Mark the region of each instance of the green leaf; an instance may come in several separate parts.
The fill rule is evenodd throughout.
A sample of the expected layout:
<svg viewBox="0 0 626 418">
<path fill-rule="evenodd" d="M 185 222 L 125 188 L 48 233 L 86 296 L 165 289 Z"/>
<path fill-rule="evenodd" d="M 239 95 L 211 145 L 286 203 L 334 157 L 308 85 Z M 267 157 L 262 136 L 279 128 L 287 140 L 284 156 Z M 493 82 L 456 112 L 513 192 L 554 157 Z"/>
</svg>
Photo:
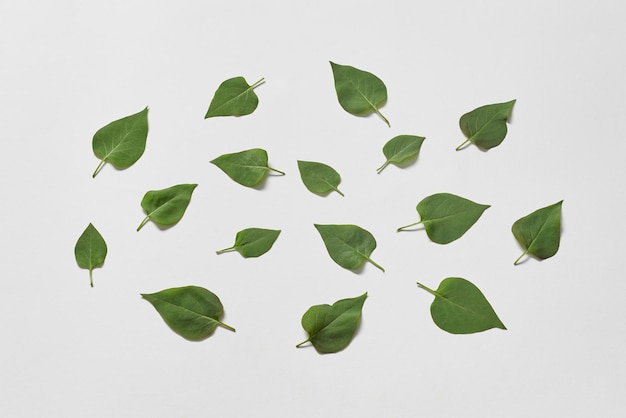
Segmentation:
<svg viewBox="0 0 626 418">
<path fill-rule="evenodd" d="M 205 288 L 194 286 L 172 288 L 149 294 L 140 294 L 144 299 L 151 303 L 169 327 L 184 338 L 193 341 L 199 341 L 207 338 L 220 326 L 234 332 L 234 328 L 220 321 L 223 314 L 223 305 L 217 296 Z"/>
<path fill-rule="evenodd" d="M 418 155 L 422 144 L 425 138 L 411 135 L 400 135 L 393 138 L 386 143 L 383 148 L 383 154 L 385 155 L 386 159 L 385 163 L 377 169 L 378 174 L 390 163 L 399 164 L 408 160 Z"/>
<path fill-rule="evenodd" d="M 452 194 L 444 193 L 438 193 L 427 197 L 418 203 L 416 209 L 420 216 L 421 220 L 417 222 L 398 228 L 397 232 L 417 225 L 423 225 L 431 241 L 440 244 L 447 244 L 459 238 L 468 231 L 490 205 L 478 204 L 467 199 Z"/>
<path fill-rule="evenodd" d="M 130 167 L 141 157 L 145 150 L 148 131 L 148 107 L 137 113 L 112 122 L 98 130 L 95 134 L 92 141 L 93 152 L 101 161 L 94 172 L 92 178 L 96 176 L 107 161 L 118 169 L 124 169 Z"/>
<path fill-rule="evenodd" d="M 245 258 L 254 257 L 258 257 L 269 251 L 278 237 L 281 231 L 279 230 L 264 229 L 258 228 L 250 228 L 239 231 L 236 235 L 234 246 L 217 251 L 217 254 L 221 254 L 225 252 L 236 250 Z"/>
<path fill-rule="evenodd" d="M 561 226 L 561 210 L 563 199 L 559 202 L 537 210 L 515 222 L 512 227 L 512 233 L 525 251 L 518 258 L 514 263 L 516 265 L 524 255 L 529 254 L 541 259 L 546 259 L 554 256 L 557 252 L 560 244 Z"/>
<path fill-rule="evenodd" d="M 164 227 L 170 226 L 176 224 L 183 216 L 190 202 L 191 196 L 198 184 L 180 184 L 165 189 L 153 191 L 148 191 L 144 196 L 141 202 L 142 207 L 147 216 L 143 220 L 137 229 L 138 232 L 150 219 L 159 226 Z"/>
<path fill-rule="evenodd" d="M 235 77 L 225 81 L 220 85 L 215 93 L 204 119 L 219 116 L 241 116 L 253 113 L 258 104 L 258 98 L 253 89 L 265 81 L 263 78 L 250 86 L 243 77 Z"/>
<path fill-rule="evenodd" d="M 362 116 L 374 112 L 379 115 L 388 126 L 390 126 L 389 121 L 380 113 L 379 108 L 387 101 L 387 92 L 385 84 L 376 76 L 368 72 L 349 66 L 340 65 L 330 62 L 333 73 L 335 88 L 339 102 L 343 109 L 352 114 L 358 116 Z"/>
<path fill-rule="evenodd" d="M 295 346 L 300 347 L 305 343 L 310 342 L 318 352 L 323 354 L 330 353 L 335 353 L 342 350 L 348 346 L 352 340 L 355 334 L 361 319 L 363 305 L 367 296 L 367 292 L 359 297 L 339 300 L 332 305 L 325 304 L 313 306 L 306 311 L 302 318 L 302 326 L 308 334 L 308 339 Z"/>
<path fill-rule="evenodd" d="M 508 102 L 495 104 L 485 105 L 463 115 L 460 119 L 460 127 L 467 140 L 456 148 L 457 152 L 468 143 L 471 142 L 481 149 L 486 150 L 498 146 L 505 138 L 507 131 L 507 122 L 509 119 L 516 99 Z"/>
<path fill-rule="evenodd" d="M 331 258 L 342 267 L 351 270 L 355 270 L 362 266 L 367 260 L 379 269 L 384 272 L 384 268 L 379 265 L 369 257 L 376 247 L 376 241 L 372 234 L 366 230 L 356 225 L 322 225 L 316 224 L 314 225 L 320 234 Z"/>
<path fill-rule="evenodd" d="M 341 180 L 339 173 L 331 167 L 325 164 L 317 162 L 302 161 L 298 160 L 298 166 L 302 180 L 307 189 L 312 192 L 318 194 L 325 194 L 334 190 L 342 196 L 345 196 L 337 187 Z"/>
<path fill-rule="evenodd" d="M 77 264 L 82 268 L 89 269 L 90 283 L 91 287 L 93 287 L 93 279 L 92 272 L 94 268 L 99 267 L 104 263 L 107 253 L 107 247 L 106 243 L 101 235 L 94 226 L 90 223 L 81 235 L 76 243 L 74 251 Z"/>
<path fill-rule="evenodd" d="M 255 187 L 263 180 L 268 171 L 273 171 L 282 175 L 286 173 L 275 169 L 268 166 L 268 155 L 265 150 L 256 148 L 234 153 L 221 155 L 210 162 L 215 165 L 227 174 L 231 179 L 240 184 L 249 187 Z"/>
<path fill-rule="evenodd" d="M 506 329 L 481 291 L 472 283 L 462 278 L 452 277 L 442 280 L 436 292 L 417 282 L 418 286 L 435 296 L 430 308 L 432 318 L 436 325 L 443 330 L 453 334 L 467 334 L 479 332 L 494 328 Z"/>
</svg>

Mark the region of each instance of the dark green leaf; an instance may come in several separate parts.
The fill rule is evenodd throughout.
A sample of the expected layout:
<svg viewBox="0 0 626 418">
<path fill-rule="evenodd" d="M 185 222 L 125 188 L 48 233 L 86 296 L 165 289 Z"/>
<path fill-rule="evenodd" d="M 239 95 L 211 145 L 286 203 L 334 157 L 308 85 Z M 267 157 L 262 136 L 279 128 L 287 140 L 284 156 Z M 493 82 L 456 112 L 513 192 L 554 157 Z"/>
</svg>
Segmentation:
<svg viewBox="0 0 626 418">
<path fill-rule="evenodd" d="M 383 154 L 385 155 L 386 159 L 385 163 L 377 169 L 378 174 L 390 163 L 398 164 L 417 156 L 420 150 L 422 144 L 425 138 L 411 135 L 400 135 L 393 138 L 386 143 L 383 148 Z"/>
<path fill-rule="evenodd" d="M 300 347 L 307 342 L 311 343 L 319 353 L 335 353 L 342 350 L 349 345 L 352 340 L 360 322 L 362 314 L 362 308 L 368 293 L 366 293 L 358 297 L 336 301 L 332 306 L 326 304 L 313 306 L 306 311 L 302 318 L 302 326 L 308 334 L 308 339 L 297 345 L 296 347 Z"/>
<path fill-rule="evenodd" d="M 324 225 L 314 224 L 321 236 L 330 256 L 334 261 L 342 267 L 351 270 L 355 270 L 362 266 L 366 261 L 371 263 L 384 272 L 384 268 L 377 264 L 369 257 L 376 247 L 376 241 L 372 234 L 366 230 L 356 225 Z"/>
<path fill-rule="evenodd" d="M 417 282 L 419 287 L 434 295 L 435 299 L 431 305 L 431 315 L 436 325 L 443 330 L 453 334 L 467 334 L 479 332 L 494 328 L 506 329 L 481 291 L 472 283 L 462 278 L 451 277 L 443 280 L 436 292 Z"/>
<path fill-rule="evenodd" d="M 160 227 L 165 227 L 173 225 L 181 219 L 189 205 L 192 194 L 197 184 L 180 184 L 165 189 L 153 191 L 148 191 L 144 196 L 141 202 L 142 207 L 147 216 L 146 216 L 137 229 L 138 232 L 150 219 Z"/>
<path fill-rule="evenodd" d="M 146 107 L 143 111 L 112 122 L 98 130 L 95 134 L 92 141 L 92 146 L 94 153 L 101 161 L 93 174 L 94 178 L 107 161 L 118 169 L 124 169 L 130 167 L 141 157 L 145 150 L 148 131 L 148 108 Z"/>
<path fill-rule="evenodd" d="M 376 76 L 368 72 L 360 70 L 351 66 L 346 66 L 340 65 L 330 62 L 332 69 L 334 78 L 335 88 L 340 105 L 349 113 L 359 116 L 365 115 L 375 112 L 389 125 L 389 121 L 380 113 L 379 108 L 387 101 L 387 92 L 385 84 Z"/>
<path fill-rule="evenodd" d="M 172 330 L 186 339 L 194 341 L 199 341 L 207 338 L 220 326 L 234 332 L 236 330 L 220 321 L 223 314 L 223 305 L 217 296 L 205 288 L 194 286 L 185 287 L 173 288 L 150 294 L 140 294 L 143 298 L 150 302 Z"/>
<path fill-rule="evenodd" d="M 99 267 L 104 263 L 107 253 L 107 247 L 106 243 L 101 235 L 91 223 L 90 223 L 81 235 L 76 243 L 74 251 L 77 264 L 82 268 L 89 269 L 90 283 L 91 287 L 93 287 L 93 279 L 92 272 L 94 268 Z"/>
<path fill-rule="evenodd" d="M 256 108 L 258 104 L 258 98 L 253 89 L 263 82 L 263 78 L 250 86 L 243 77 L 234 77 L 223 82 L 218 88 L 214 95 L 204 119 L 219 116 L 241 116 L 251 114 Z"/>
<path fill-rule="evenodd" d="M 541 259 L 546 259 L 555 255 L 558 250 L 560 244 L 561 226 L 561 210 L 563 199 L 559 202 L 537 210 L 515 222 L 512 227 L 512 233 L 523 248 L 524 252 L 513 264 L 517 264 L 524 255 L 529 254 Z"/>
<path fill-rule="evenodd" d="M 301 161 L 297 161 L 302 180 L 307 189 L 312 192 L 318 194 L 325 194 L 334 190 L 342 196 L 345 196 L 337 187 L 341 180 L 338 172 L 331 167 L 325 164 L 317 162 Z"/>
<path fill-rule="evenodd" d="M 258 257 L 269 251 L 278 237 L 281 231 L 279 230 L 264 229 L 258 228 L 250 228 L 237 232 L 235 240 L 235 244 L 231 247 L 217 251 L 217 254 L 221 254 L 225 252 L 236 250 L 245 258 L 254 257 Z"/>
<path fill-rule="evenodd" d="M 507 131 L 507 122 L 509 119 L 516 99 L 505 103 L 492 104 L 483 106 L 463 115 L 460 119 L 460 127 L 467 140 L 455 149 L 459 150 L 468 143 L 471 142 L 481 149 L 486 150 L 498 146 L 505 138 Z"/>
<path fill-rule="evenodd" d="M 285 173 L 268 166 L 268 155 L 265 150 L 256 148 L 234 153 L 221 155 L 210 162 L 215 165 L 227 174 L 231 179 L 240 184 L 249 187 L 255 187 L 263 180 L 268 171 L 274 171 L 284 176 Z"/>
<path fill-rule="evenodd" d="M 420 201 L 416 208 L 420 216 L 421 220 L 412 224 L 398 228 L 398 231 L 421 224 L 423 225 L 431 241 L 441 244 L 447 244 L 459 238 L 479 219 L 482 214 L 491 205 L 486 205 L 478 204 L 469 200 L 452 194 L 444 193 L 439 193 L 427 197 Z"/>
</svg>

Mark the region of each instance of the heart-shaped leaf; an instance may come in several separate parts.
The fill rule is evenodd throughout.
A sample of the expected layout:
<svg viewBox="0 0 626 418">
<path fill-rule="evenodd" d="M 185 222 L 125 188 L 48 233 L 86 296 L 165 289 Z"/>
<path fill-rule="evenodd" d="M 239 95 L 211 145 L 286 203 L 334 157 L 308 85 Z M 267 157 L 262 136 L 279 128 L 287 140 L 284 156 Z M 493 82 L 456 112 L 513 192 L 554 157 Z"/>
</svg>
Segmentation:
<svg viewBox="0 0 626 418">
<path fill-rule="evenodd" d="M 362 266 L 367 260 L 379 269 L 384 272 L 384 268 L 379 265 L 369 257 L 376 247 L 376 241 L 372 234 L 366 230 L 356 225 L 324 225 L 314 224 L 321 236 L 331 258 L 342 267 L 351 270 L 355 270 Z"/>
<path fill-rule="evenodd" d="M 239 231 L 236 235 L 234 246 L 217 251 L 217 254 L 221 254 L 225 252 L 236 250 L 245 258 L 258 257 L 269 251 L 278 237 L 281 231 L 279 230 L 264 229 L 258 228 L 250 228 Z"/>
<path fill-rule="evenodd" d="M 370 73 L 351 66 L 340 65 L 330 62 L 333 73 L 335 88 L 339 102 L 343 109 L 352 114 L 358 116 L 362 116 L 374 112 L 380 116 L 389 127 L 389 121 L 380 113 L 379 108 L 387 101 L 387 92 L 385 84 L 376 76 Z"/>
<path fill-rule="evenodd" d="M 481 149 L 486 150 L 498 146 L 505 138 L 507 131 L 507 122 L 509 119 L 516 99 L 508 102 L 495 104 L 485 105 L 463 115 L 460 119 L 460 128 L 467 139 L 460 145 L 456 149 L 457 151 L 464 147 L 469 142 L 473 143 Z"/>
<path fill-rule="evenodd" d="M 231 179 L 240 184 L 249 187 L 255 187 L 263 180 L 268 171 L 273 171 L 281 175 L 286 173 L 275 169 L 268 166 L 268 155 L 265 150 L 256 148 L 234 153 L 221 155 L 210 162 L 215 165 L 228 175 Z"/>
<path fill-rule="evenodd" d="M 164 227 L 170 226 L 176 224 L 183 216 L 190 202 L 191 197 L 194 190 L 198 184 L 180 184 L 162 190 L 148 191 L 144 196 L 141 202 L 141 206 L 146 214 L 146 216 L 137 229 L 138 232 L 150 219 L 159 226 Z"/>
<path fill-rule="evenodd" d="M 385 155 L 386 159 L 385 163 L 377 169 L 378 174 L 390 163 L 399 164 L 412 158 L 418 155 L 422 144 L 425 138 L 411 135 L 400 135 L 393 138 L 386 143 L 383 148 L 383 154 Z"/>
<path fill-rule="evenodd" d="M 430 308 L 432 318 L 436 325 L 443 330 L 453 334 L 467 334 L 479 332 L 494 328 L 506 329 L 481 291 L 472 283 L 462 278 L 452 277 L 443 280 L 435 291 L 417 282 L 418 286 L 435 296 Z"/>
<path fill-rule="evenodd" d="M 306 311 L 302 318 L 302 326 L 308 334 L 308 339 L 297 345 L 296 347 L 300 347 L 309 341 L 319 353 L 335 353 L 342 350 L 348 346 L 352 340 L 355 334 L 361 319 L 363 305 L 367 296 L 367 292 L 359 297 L 339 300 L 332 305 L 325 304 L 313 306 Z"/>
<path fill-rule="evenodd" d="M 265 80 L 263 78 L 250 86 L 243 77 L 235 77 L 225 81 L 220 85 L 215 93 L 204 119 L 219 116 L 241 116 L 253 113 L 258 104 L 258 98 L 253 90 Z"/>
<path fill-rule="evenodd" d="M 298 160 L 297 163 L 302 180 L 307 189 L 312 192 L 318 194 L 326 194 L 334 190 L 342 196 L 345 196 L 337 187 L 341 180 L 339 173 L 331 167 L 325 164 L 317 162 L 302 161 Z"/>
<path fill-rule="evenodd" d="M 166 323 L 172 330 L 186 339 L 194 341 L 199 341 L 207 338 L 220 326 L 234 332 L 234 328 L 220 321 L 223 314 L 223 305 L 217 296 L 205 288 L 194 286 L 172 288 L 149 294 L 140 294 L 145 299 L 151 303 Z"/>
<path fill-rule="evenodd" d="M 515 222 L 512 227 L 512 233 L 523 248 L 524 251 L 513 264 L 517 264 L 525 254 L 529 254 L 541 259 L 546 259 L 555 255 L 559 249 L 561 230 L 561 210 L 563 199 L 559 202 L 537 210 Z"/>
<path fill-rule="evenodd" d="M 416 209 L 420 216 L 421 220 L 417 222 L 398 228 L 397 232 L 411 227 L 422 224 L 430 240 L 436 243 L 443 244 L 447 244 L 461 237 L 479 219 L 482 214 L 490 205 L 478 204 L 467 199 L 448 193 L 438 193 L 427 197 L 418 203 Z"/>
<path fill-rule="evenodd" d="M 90 223 L 81 235 L 76 243 L 74 251 L 77 264 L 82 268 L 89 270 L 90 284 L 93 288 L 93 279 L 92 272 L 94 268 L 99 267 L 104 263 L 107 253 L 107 246 L 105 241 L 101 235 L 94 226 Z"/>
<path fill-rule="evenodd" d="M 91 177 L 95 177 L 107 161 L 118 169 L 124 169 L 130 167 L 141 157 L 145 150 L 148 131 L 148 107 L 137 113 L 112 122 L 98 130 L 95 134 L 92 141 L 93 152 L 101 161 Z"/>
</svg>

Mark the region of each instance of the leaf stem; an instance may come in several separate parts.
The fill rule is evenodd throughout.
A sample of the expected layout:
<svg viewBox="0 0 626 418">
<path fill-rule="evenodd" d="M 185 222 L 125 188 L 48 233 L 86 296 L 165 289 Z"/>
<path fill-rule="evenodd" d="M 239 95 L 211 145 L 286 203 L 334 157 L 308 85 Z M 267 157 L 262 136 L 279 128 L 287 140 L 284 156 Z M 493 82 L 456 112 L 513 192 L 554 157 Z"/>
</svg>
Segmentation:
<svg viewBox="0 0 626 418">
<path fill-rule="evenodd" d="M 388 159 L 382 166 L 377 169 L 377 174 L 379 174 L 390 162 Z"/>
<path fill-rule="evenodd" d="M 92 175 L 92 178 L 96 178 L 95 177 L 99 172 L 102 168 L 106 162 L 105 160 L 101 160 L 97 167 Z"/>
<path fill-rule="evenodd" d="M 231 246 L 233 247 L 225 248 L 221 250 L 216 251 L 216 255 L 217 253 L 218 255 L 223 253 L 235 250 L 236 246 Z"/>
<path fill-rule="evenodd" d="M 370 258 L 368 256 L 367 261 L 368 261 L 383 272 L 385 272 L 384 268 L 375 262 Z"/>
<path fill-rule="evenodd" d="M 296 348 L 299 348 L 304 344 L 311 341 L 309 340 L 311 339 L 308 339 L 296 345 Z"/>
<path fill-rule="evenodd" d="M 93 268 L 90 268 L 89 271 L 90 283 L 90 285 L 93 289 L 93 276 L 92 274 Z"/>
<path fill-rule="evenodd" d="M 439 296 L 437 292 L 435 291 L 434 291 L 426 286 L 421 284 L 422 283 L 417 282 L 418 287 L 426 291 L 434 296 Z"/>
<path fill-rule="evenodd" d="M 466 144 L 470 142 L 470 139 L 465 140 L 461 145 L 459 145 L 456 149 L 456 151 L 458 151 L 462 149 Z"/>
<path fill-rule="evenodd" d="M 250 85 L 250 89 L 254 89 L 255 88 L 264 82 L 264 78 L 262 78 L 256 82 L 251 86 Z"/>
<path fill-rule="evenodd" d="M 382 115 L 382 113 L 377 109 L 379 108 L 374 107 L 374 111 L 379 115 L 388 126 L 389 128 L 390 126 L 390 124 L 386 117 Z"/>
<path fill-rule="evenodd" d="M 285 175 L 285 173 L 281 171 L 268 166 L 267 169 L 275 172 L 280 174 L 281 175 Z"/>
<path fill-rule="evenodd" d="M 137 231 L 139 231 L 149 220 L 150 219 L 149 216 L 146 216 L 142 221 L 140 225 L 138 226 Z"/>
<path fill-rule="evenodd" d="M 345 197 L 344 193 L 339 190 L 338 188 L 334 187 L 332 188 L 343 197 Z"/>
<path fill-rule="evenodd" d="M 221 322 L 222 321 L 218 321 L 219 325 L 228 330 L 233 331 L 231 332 L 236 332 L 235 328 L 232 327 L 226 324 Z"/>
<path fill-rule="evenodd" d="M 399 228 L 397 228 L 396 232 L 399 232 L 407 228 L 421 224 L 422 224 L 423 221 L 420 220 L 420 221 L 407 225 L 403 226 Z"/>
<path fill-rule="evenodd" d="M 528 250 L 524 251 L 514 262 L 514 265 L 517 265 L 518 263 L 522 258 L 523 257 L 528 253 Z"/>
</svg>

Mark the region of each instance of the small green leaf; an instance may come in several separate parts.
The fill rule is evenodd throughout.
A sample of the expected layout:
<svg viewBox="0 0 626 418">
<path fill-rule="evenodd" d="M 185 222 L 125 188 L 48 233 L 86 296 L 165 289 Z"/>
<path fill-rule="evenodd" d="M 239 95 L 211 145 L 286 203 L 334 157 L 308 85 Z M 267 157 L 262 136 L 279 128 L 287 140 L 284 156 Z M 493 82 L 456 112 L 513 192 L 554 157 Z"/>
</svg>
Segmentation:
<svg viewBox="0 0 626 418">
<path fill-rule="evenodd" d="M 514 263 L 516 265 L 524 255 L 529 254 L 541 259 L 546 259 L 554 256 L 557 252 L 560 244 L 561 226 L 561 210 L 563 199 L 559 202 L 537 210 L 515 222 L 512 227 L 512 233 L 525 251 L 520 256 Z"/>
<path fill-rule="evenodd" d="M 220 326 L 234 332 L 236 330 L 220 321 L 223 314 L 223 305 L 217 296 L 205 288 L 194 286 L 172 288 L 149 294 L 140 294 L 144 299 L 151 303 L 169 327 L 184 338 L 193 341 L 199 341 L 207 338 Z"/>
<path fill-rule="evenodd" d="M 281 175 L 286 173 L 275 169 L 268 166 L 268 155 L 265 150 L 256 148 L 234 153 L 221 155 L 210 162 L 215 165 L 228 175 L 231 179 L 240 184 L 249 187 L 255 187 L 263 180 L 268 171 L 273 171 Z"/>
<path fill-rule="evenodd" d="M 141 202 L 142 207 L 147 216 L 143 220 L 137 229 L 138 232 L 150 219 L 159 226 L 164 227 L 170 226 L 176 224 L 183 216 L 190 202 L 191 197 L 194 190 L 198 184 L 180 184 L 165 189 L 153 191 L 148 191 L 144 196 Z"/>
<path fill-rule="evenodd" d="M 225 81 L 220 85 L 215 93 L 204 119 L 219 116 L 241 116 L 253 113 L 258 104 L 258 98 L 253 90 L 265 80 L 263 78 L 250 86 L 243 77 L 235 77 Z"/>
<path fill-rule="evenodd" d="M 359 268 L 367 261 L 371 263 L 379 269 L 384 272 L 384 268 L 379 265 L 369 257 L 376 247 L 376 241 L 372 234 L 366 230 L 356 225 L 322 225 L 316 224 L 314 225 L 320 234 L 331 258 L 342 267 L 351 270 L 355 270 Z"/>
<path fill-rule="evenodd" d="M 472 283 L 462 278 L 452 277 L 443 280 L 436 292 L 417 282 L 418 286 L 435 296 L 430 308 L 432 318 L 436 325 L 443 330 L 453 334 L 467 334 L 479 332 L 494 328 L 506 329 L 481 291 Z"/>
<path fill-rule="evenodd" d="M 386 143 L 383 148 L 383 154 L 385 155 L 386 159 L 385 163 L 377 169 L 378 174 L 390 163 L 399 164 L 418 155 L 422 144 L 425 138 L 411 135 L 400 135 L 393 138 Z"/>
<path fill-rule="evenodd" d="M 310 342 L 318 352 L 323 354 L 330 353 L 335 353 L 342 350 L 348 346 L 352 340 L 355 334 L 361 319 L 363 305 L 367 296 L 367 292 L 359 297 L 339 300 L 332 305 L 325 304 L 312 306 L 305 313 L 302 318 L 302 326 L 308 334 L 308 339 L 298 344 L 296 347 L 300 347 L 305 343 Z"/>
<path fill-rule="evenodd" d="M 422 224 L 430 240 L 439 244 L 447 244 L 459 238 L 468 231 L 490 205 L 478 204 L 467 199 L 452 194 L 444 193 L 438 193 L 427 197 L 418 203 L 416 209 L 420 216 L 421 220 L 417 222 L 398 228 L 398 232 L 407 228 Z"/>
<path fill-rule="evenodd" d="M 457 151 L 464 147 L 467 143 L 472 142 L 479 148 L 485 150 L 498 146 L 505 138 L 507 131 L 507 122 L 509 119 L 516 99 L 508 102 L 495 104 L 485 105 L 463 115 L 460 119 L 460 127 L 467 140 L 456 148 Z"/>
<path fill-rule="evenodd" d="M 137 113 L 112 122 L 98 130 L 95 134 L 92 141 L 93 152 L 101 161 L 94 172 L 92 178 L 96 176 L 107 161 L 118 169 L 124 169 L 130 167 L 141 157 L 145 150 L 148 131 L 148 107 Z"/>
<path fill-rule="evenodd" d="M 349 66 L 340 65 L 330 62 L 333 73 L 335 88 L 339 102 L 343 109 L 352 114 L 358 116 L 362 116 L 374 112 L 379 115 L 388 126 L 390 126 L 389 121 L 380 113 L 379 108 L 387 101 L 387 92 L 385 84 L 376 76 L 368 72 Z"/>
<path fill-rule="evenodd" d="M 317 162 L 302 161 L 298 160 L 298 166 L 302 180 L 307 189 L 312 192 L 318 194 L 326 194 L 334 190 L 342 196 L 345 196 L 337 187 L 341 180 L 339 173 L 331 167 L 325 164 Z"/>
<path fill-rule="evenodd" d="M 245 258 L 254 257 L 258 257 L 269 251 L 278 237 L 281 231 L 279 230 L 264 229 L 258 228 L 249 228 L 240 231 L 236 234 L 235 243 L 232 247 L 227 248 L 217 251 L 216 254 L 221 254 L 225 252 L 236 250 Z"/>
<path fill-rule="evenodd" d="M 104 263 L 107 253 L 107 247 L 106 243 L 101 235 L 94 226 L 90 223 L 81 235 L 76 243 L 74 251 L 77 264 L 82 268 L 89 269 L 90 283 L 91 287 L 93 287 L 93 279 L 92 272 L 94 268 L 99 267 Z"/>
</svg>

